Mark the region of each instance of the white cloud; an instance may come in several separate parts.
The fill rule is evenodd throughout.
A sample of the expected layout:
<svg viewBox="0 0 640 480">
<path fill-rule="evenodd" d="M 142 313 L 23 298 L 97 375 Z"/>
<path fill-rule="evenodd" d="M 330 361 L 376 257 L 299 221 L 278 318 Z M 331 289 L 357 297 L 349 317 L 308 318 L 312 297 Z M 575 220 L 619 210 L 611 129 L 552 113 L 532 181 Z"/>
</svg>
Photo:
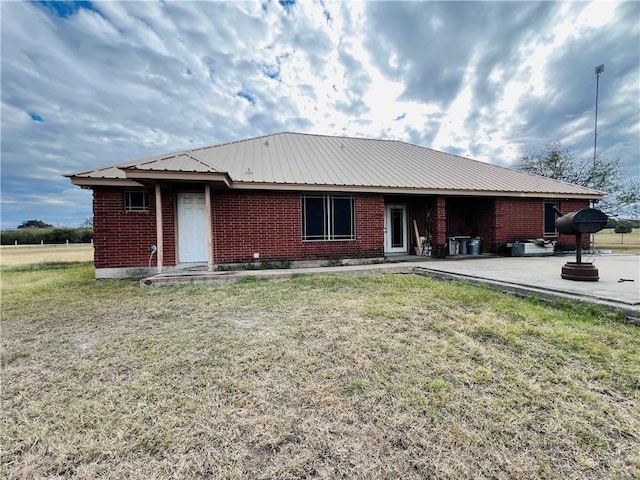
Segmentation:
<svg viewBox="0 0 640 480">
<path fill-rule="evenodd" d="M 617 2 L 597 1 L 599 2 L 592 2 L 587 4 L 580 14 L 575 25 L 577 29 L 581 29 L 585 27 L 596 28 L 605 26 L 614 20 L 617 7 L 618 7 Z"/>
<path fill-rule="evenodd" d="M 31 3 L 2 3 L 2 224 L 4 228 L 43 215 L 42 204 L 48 204 L 49 223 L 80 223 L 91 211 L 90 194 L 72 186 L 59 174 L 156 154 L 285 130 L 398 139 L 494 162 L 508 163 L 524 152 L 559 138 L 580 151 L 587 151 L 592 141 L 593 66 L 604 62 L 607 67 L 602 97 L 602 149 L 638 163 L 640 113 L 628 99 L 639 97 L 640 55 L 635 46 L 640 40 L 640 10 L 637 3 L 522 3 L 500 2 L 454 4 L 450 2 L 298 2 L 285 9 L 277 2 L 97 2 L 92 10 L 82 8 L 67 18 L 56 17 L 54 10 Z M 41 196 L 33 196 L 33 182 L 38 182 Z M 70 198 L 75 208 L 60 204 Z"/>
</svg>

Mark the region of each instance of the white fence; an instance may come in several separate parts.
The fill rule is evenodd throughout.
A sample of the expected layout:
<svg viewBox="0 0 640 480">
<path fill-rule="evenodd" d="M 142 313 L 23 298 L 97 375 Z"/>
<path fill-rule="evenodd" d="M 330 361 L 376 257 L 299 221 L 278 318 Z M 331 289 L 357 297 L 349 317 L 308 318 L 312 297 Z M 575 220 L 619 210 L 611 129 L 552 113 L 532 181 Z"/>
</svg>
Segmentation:
<svg viewBox="0 0 640 480">
<path fill-rule="evenodd" d="M 21 248 L 40 247 L 67 248 L 93 246 L 93 240 L 89 243 L 72 243 L 67 240 L 66 243 L 58 244 L 45 244 L 43 240 L 38 244 L 20 244 L 17 240 L 11 245 L 2 245 L 1 248 Z"/>
</svg>

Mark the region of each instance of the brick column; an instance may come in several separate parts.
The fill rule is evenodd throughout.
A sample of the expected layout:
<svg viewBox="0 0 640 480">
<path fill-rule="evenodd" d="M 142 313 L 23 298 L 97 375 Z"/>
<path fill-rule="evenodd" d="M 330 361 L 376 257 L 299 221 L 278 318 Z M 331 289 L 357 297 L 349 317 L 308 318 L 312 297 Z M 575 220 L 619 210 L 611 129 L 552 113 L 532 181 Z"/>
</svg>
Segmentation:
<svg viewBox="0 0 640 480">
<path fill-rule="evenodd" d="M 435 198 L 435 204 L 432 219 L 432 242 L 435 247 L 446 243 L 446 202 L 445 198 L 440 196 Z"/>
</svg>

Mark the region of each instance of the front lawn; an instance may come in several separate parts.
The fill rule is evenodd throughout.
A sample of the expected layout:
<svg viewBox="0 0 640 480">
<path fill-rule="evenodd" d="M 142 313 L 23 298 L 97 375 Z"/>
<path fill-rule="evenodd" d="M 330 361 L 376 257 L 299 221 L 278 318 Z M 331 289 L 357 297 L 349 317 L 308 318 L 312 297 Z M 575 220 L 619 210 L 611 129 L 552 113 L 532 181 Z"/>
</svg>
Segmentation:
<svg viewBox="0 0 640 480">
<path fill-rule="evenodd" d="M 468 478 L 629 479 L 640 476 L 640 329 L 599 308 L 522 299 L 463 283 L 442 282 L 414 275 L 372 275 L 300 276 L 262 281 L 252 276 L 237 284 L 140 289 L 136 281 L 94 281 L 91 265 L 2 271 L 2 406 L 0 476 L 14 478 L 263 478 L 464 479 Z"/>
</svg>

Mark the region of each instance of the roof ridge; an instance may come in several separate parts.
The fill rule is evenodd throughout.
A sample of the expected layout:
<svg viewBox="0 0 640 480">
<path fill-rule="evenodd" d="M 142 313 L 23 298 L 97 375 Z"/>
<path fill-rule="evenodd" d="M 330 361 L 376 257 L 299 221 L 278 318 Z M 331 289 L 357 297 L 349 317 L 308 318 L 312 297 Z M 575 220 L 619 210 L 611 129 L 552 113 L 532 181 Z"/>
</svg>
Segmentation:
<svg viewBox="0 0 640 480">
<path fill-rule="evenodd" d="M 272 135 L 287 134 L 305 136 L 310 136 L 330 138 L 341 139 L 361 140 L 372 141 L 392 142 L 409 143 L 404 141 L 395 139 L 391 139 L 368 137 L 357 137 L 345 135 L 334 135 L 314 133 L 294 132 L 290 132 L 281 132 Z"/>
<path fill-rule="evenodd" d="M 223 173 L 223 169 L 222 169 L 217 165 L 211 163 L 201 158 L 191 151 L 187 152 L 189 153 L 184 153 L 194 160 L 202 164 L 219 172 Z"/>
<path fill-rule="evenodd" d="M 64 177 L 78 176 L 83 174 L 115 168 L 119 169 L 139 163 L 138 161 L 130 161 L 123 163 L 117 163 L 99 167 L 63 174 Z"/>
<path fill-rule="evenodd" d="M 181 154 L 195 153 L 196 152 L 213 148 L 243 143 L 264 138 L 285 135 L 308 136 L 342 139 L 359 140 L 382 142 L 392 142 L 403 143 L 423 148 L 428 148 L 398 139 L 388 139 L 368 137 L 356 137 L 345 135 L 334 135 L 313 133 L 286 131 L 265 134 L 243 139 L 230 141 L 181 150 L 162 155 L 158 160 L 164 159 Z M 120 167 L 124 167 L 129 165 L 144 162 L 159 155 L 153 155 L 135 161 L 124 164 L 115 164 L 103 168 Z M 96 169 L 91 169 L 86 171 L 98 170 Z"/>
<path fill-rule="evenodd" d="M 271 134 L 261 135 L 249 138 L 238 140 L 224 142 L 216 144 L 199 147 L 194 148 L 187 151 L 194 152 L 198 150 L 203 150 L 211 148 L 219 147 L 236 144 L 242 143 L 263 138 L 270 136 L 279 135 L 277 134 L 288 133 L 286 132 L 280 132 L 275 134 Z"/>
<path fill-rule="evenodd" d="M 234 141 L 224 142 L 217 144 L 194 148 L 190 151 L 200 150 L 213 147 L 222 146 L 246 142 L 263 138 L 284 135 L 309 136 L 342 139 L 364 140 L 409 143 L 405 141 L 396 139 L 390 139 L 370 137 L 358 137 L 346 135 L 334 135 L 317 133 L 286 131 L 282 131 L 278 132 L 274 132 Z"/>
<path fill-rule="evenodd" d="M 143 166 L 171 160 L 184 156 L 208 169 L 206 170 L 214 171 L 218 173 L 226 173 L 220 167 L 205 160 L 189 150 L 185 150 L 165 155 L 154 157 L 150 157 L 146 158 L 127 166 L 115 167 L 121 170 L 144 170 Z"/>
</svg>

